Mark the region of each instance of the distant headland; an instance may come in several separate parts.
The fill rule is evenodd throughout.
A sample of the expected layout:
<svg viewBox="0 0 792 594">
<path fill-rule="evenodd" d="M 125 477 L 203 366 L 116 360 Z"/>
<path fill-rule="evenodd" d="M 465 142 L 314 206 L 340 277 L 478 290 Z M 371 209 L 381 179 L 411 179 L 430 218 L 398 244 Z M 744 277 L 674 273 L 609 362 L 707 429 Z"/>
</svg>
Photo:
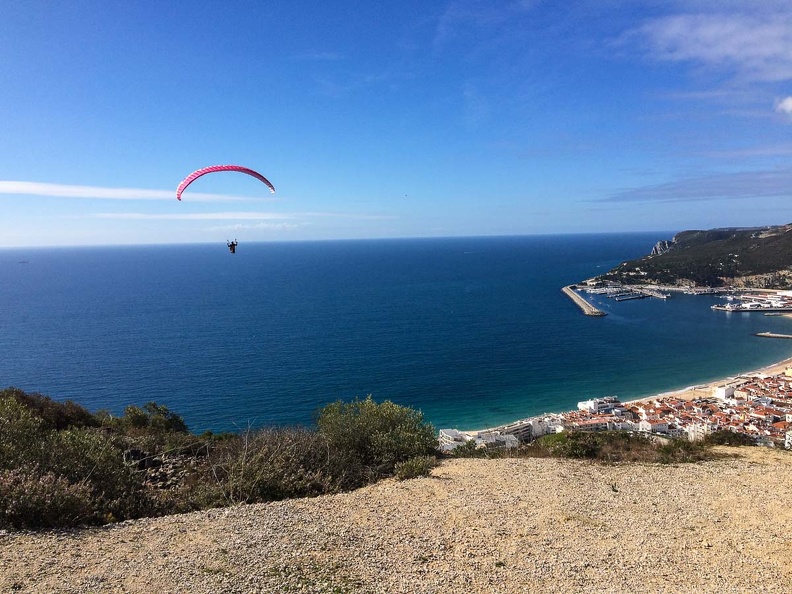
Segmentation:
<svg viewBox="0 0 792 594">
<path fill-rule="evenodd" d="M 693 287 L 722 287 L 776 289 L 792 289 L 792 224 L 776 226 L 741 228 L 719 228 L 708 230 L 689 230 L 678 233 L 669 241 L 665 240 L 657 243 L 648 255 L 638 259 L 626 261 L 596 279 L 605 282 L 617 282 L 628 285 L 647 284 Z"/>
</svg>

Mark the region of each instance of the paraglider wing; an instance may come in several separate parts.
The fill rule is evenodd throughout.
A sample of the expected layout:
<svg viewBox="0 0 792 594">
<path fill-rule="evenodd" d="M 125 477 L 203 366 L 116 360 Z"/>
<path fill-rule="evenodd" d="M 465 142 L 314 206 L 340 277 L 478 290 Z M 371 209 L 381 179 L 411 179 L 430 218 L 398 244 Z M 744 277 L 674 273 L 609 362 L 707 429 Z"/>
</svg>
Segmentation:
<svg viewBox="0 0 792 594">
<path fill-rule="evenodd" d="M 234 165 L 216 165 L 197 170 L 186 177 L 177 187 L 176 196 L 178 200 L 181 200 L 181 196 L 184 190 L 194 181 L 200 177 L 209 173 L 224 171 L 231 171 L 244 173 L 254 177 L 261 181 L 269 187 L 271 192 L 275 194 L 275 188 L 266 178 L 259 173 L 251 169 L 245 167 Z"/>
</svg>

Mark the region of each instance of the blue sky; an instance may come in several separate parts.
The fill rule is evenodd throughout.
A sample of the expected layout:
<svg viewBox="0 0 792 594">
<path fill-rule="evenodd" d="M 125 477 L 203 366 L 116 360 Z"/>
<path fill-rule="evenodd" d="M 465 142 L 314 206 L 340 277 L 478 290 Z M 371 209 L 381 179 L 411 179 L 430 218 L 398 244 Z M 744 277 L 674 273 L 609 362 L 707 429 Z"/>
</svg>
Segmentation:
<svg viewBox="0 0 792 594">
<path fill-rule="evenodd" d="M 121 2 L 8 0 L 0 7 L 0 246 L 80 245 L 247 241 L 639 231 L 792 223 L 792 3 L 785 1 L 642 0 L 321 2 L 217 1 Z M 193 183 L 178 203 L 174 190 L 183 177 L 203 166 L 228 163 L 257 169 L 277 187 L 275 196 L 254 178 L 232 172 L 208 175 Z"/>
</svg>

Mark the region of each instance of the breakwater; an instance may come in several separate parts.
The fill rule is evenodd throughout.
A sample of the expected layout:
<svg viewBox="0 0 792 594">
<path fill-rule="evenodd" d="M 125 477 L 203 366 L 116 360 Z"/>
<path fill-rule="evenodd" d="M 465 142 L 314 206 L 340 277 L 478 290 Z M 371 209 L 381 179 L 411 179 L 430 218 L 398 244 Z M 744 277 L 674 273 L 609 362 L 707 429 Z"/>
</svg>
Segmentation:
<svg viewBox="0 0 792 594">
<path fill-rule="evenodd" d="M 596 308 L 576 292 L 573 285 L 569 285 L 562 288 L 562 292 L 568 296 L 581 310 L 585 315 L 592 316 L 604 316 L 608 314 Z"/>
<path fill-rule="evenodd" d="M 792 339 L 792 335 L 788 334 L 775 333 L 769 332 L 759 332 L 754 335 L 760 337 L 774 338 L 787 339 Z"/>
</svg>

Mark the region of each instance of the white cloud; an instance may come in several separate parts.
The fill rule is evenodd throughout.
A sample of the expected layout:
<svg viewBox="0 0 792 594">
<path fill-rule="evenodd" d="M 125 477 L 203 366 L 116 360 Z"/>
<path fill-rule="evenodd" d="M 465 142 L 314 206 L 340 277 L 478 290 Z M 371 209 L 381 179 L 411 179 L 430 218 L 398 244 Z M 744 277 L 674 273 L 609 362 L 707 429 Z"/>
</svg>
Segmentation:
<svg viewBox="0 0 792 594">
<path fill-rule="evenodd" d="M 788 9 L 750 15 L 740 13 L 724 14 L 683 14 L 654 19 L 630 33 L 629 37 L 639 36 L 656 59 L 671 61 L 686 61 L 730 71 L 746 80 L 771 81 L 781 81 L 792 80 L 792 15 Z"/>
<path fill-rule="evenodd" d="M 0 194 L 17 195 L 25 195 L 85 199 L 126 200 L 175 200 L 175 190 L 152 190 L 132 188 L 114 188 L 19 181 L 6 181 L 0 180 Z M 213 202 L 246 201 L 254 199 L 244 197 L 190 192 L 189 197 L 185 195 L 184 200 L 194 202 Z M 260 199 L 274 200 L 265 195 Z"/>
<path fill-rule="evenodd" d="M 388 215 L 356 214 L 323 212 L 322 212 L 303 212 L 299 213 L 292 213 L 294 217 L 300 216 L 311 217 L 320 217 L 353 219 L 364 220 L 384 220 L 395 219 L 399 217 Z"/>
<path fill-rule="evenodd" d="M 305 226 L 305 224 L 290 223 L 282 222 L 280 223 L 258 223 L 250 225 L 244 224 L 240 224 L 216 226 L 208 228 L 209 231 L 254 231 L 258 230 L 277 231 L 291 231 Z"/>
<path fill-rule="evenodd" d="M 792 116 L 792 96 L 787 96 L 787 97 L 777 102 L 776 107 L 776 112 L 786 114 Z"/>
</svg>

